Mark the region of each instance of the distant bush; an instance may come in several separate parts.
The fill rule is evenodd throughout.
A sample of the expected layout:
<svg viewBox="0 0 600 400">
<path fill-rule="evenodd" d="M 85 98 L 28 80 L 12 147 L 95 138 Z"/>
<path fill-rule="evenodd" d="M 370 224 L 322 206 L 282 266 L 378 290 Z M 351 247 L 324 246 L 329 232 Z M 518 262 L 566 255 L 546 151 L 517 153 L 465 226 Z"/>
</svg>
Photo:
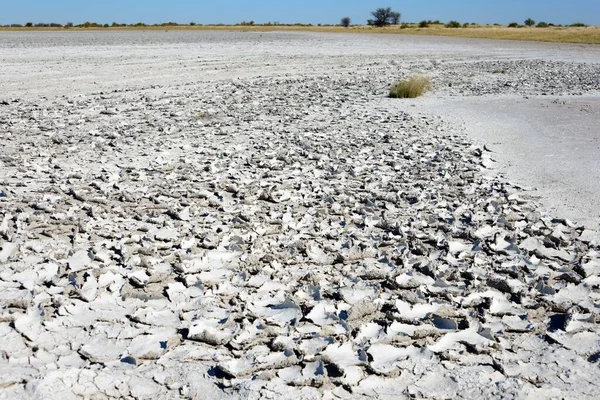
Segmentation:
<svg viewBox="0 0 600 400">
<path fill-rule="evenodd" d="M 466 28 L 470 26 L 470 24 L 469 23 L 465 23 L 461 26 L 464 28 Z"/>
<path fill-rule="evenodd" d="M 340 22 L 340 25 L 347 28 L 351 25 L 351 18 L 349 17 L 343 17 Z"/>
<path fill-rule="evenodd" d="M 545 22 L 541 21 L 538 24 L 537 22 L 537 27 L 540 28 L 545 28 L 549 26 L 549 24 Z"/>
<path fill-rule="evenodd" d="M 445 26 L 448 28 L 459 28 L 461 27 L 461 23 L 457 21 L 451 20 L 453 21 L 448 22 Z"/>
<path fill-rule="evenodd" d="M 587 27 L 587 25 L 583 23 L 579 22 L 577 22 L 572 24 L 571 23 L 570 27 Z"/>
<path fill-rule="evenodd" d="M 508 27 L 511 28 L 517 28 L 521 26 L 516 22 L 512 22 L 508 24 Z"/>
<path fill-rule="evenodd" d="M 142 22 L 139 22 L 133 25 L 135 27 L 145 27 L 146 25 L 146 24 Z"/>
<path fill-rule="evenodd" d="M 25 24 L 25 27 L 47 28 L 51 27 L 55 28 L 59 28 L 63 27 L 63 25 L 58 23 L 36 23 L 34 24 L 30 22 L 29 22 Z"/>
<path fill-rule="evenodd" d="M 195 22 L 191 22 L 190 21 L 189 26 L 194 26 L 197 24 Z"/>
<path fill-rule="evenodd" d="M 21 28 L 24 26 L 20 24 L 11 24 L 10 27 L 17 28 Z"/>
<path fill-rule="evenodd" d="M 82 24 L 76 26 L 80 28 L 94 28 L 101 27 L 103 26 L 95 22 L 91 22 L 87 21 Z"/>
<path fill-rule="evenodd" d="M 400 81 L 393 85 L 390 90 L 389 97 L 394 98 L 415 98 L 421 96 L 425 91 L 430 90 L 431 86 L 431 82 L 429 78 L 425 76 L 414 76 L 406 80 Z"/>
<path fill-rule="evenodd" d="M 109 24 L 106 23 L 102 26 L 105 28 L 109 28 Z"/>
<path fill-rule="evenodd" d="M 535 25 L 535 20 L 534 20 L 530 18 L 529 18 L 524 21 L 524 25 L 530 27 Z"/>
<path fill-rule="evenodd" d="M 419 25 L 420 28 L 428 28 L 430 23 L 429 21 L 424 20 L 420 22 Z"/>
<path fill-rule="evenodd" d="M 65 28 L 73 28 L 74 25 L 73 22 L 68 22 L 65 24 Z"/>
</svg>

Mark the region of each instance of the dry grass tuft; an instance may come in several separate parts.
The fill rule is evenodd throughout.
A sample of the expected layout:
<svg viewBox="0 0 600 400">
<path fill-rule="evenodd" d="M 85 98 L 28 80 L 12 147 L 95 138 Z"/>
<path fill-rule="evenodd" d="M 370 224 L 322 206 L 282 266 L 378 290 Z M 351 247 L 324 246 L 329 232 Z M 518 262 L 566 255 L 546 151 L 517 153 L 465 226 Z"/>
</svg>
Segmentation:
<svg viewBox="0 0 600 400">
<path fill-rule="evenodd" d="M 421 96 L 425 92 L 431 89 L 431 81 L 428 77 L 424 76 L 414 76 L 406 80 L 400 81 L 394 84 L 390 90 L 389 96 L 393 98 L 416 98 Z"/>
</svg>

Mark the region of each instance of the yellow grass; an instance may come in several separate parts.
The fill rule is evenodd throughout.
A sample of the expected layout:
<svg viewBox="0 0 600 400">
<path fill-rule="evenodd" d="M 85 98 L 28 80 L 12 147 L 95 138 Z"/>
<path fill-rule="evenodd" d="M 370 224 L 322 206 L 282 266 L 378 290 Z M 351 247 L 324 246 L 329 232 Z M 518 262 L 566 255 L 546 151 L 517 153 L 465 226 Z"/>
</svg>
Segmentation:
<svg viewBox="0 0 600 400">
<path fill-rule="evenodd" d="M 463 28 L 447 28 L 442 25 L 432 25 L 427 28 L 420 28 L 414 23 L 404 27 L 394 26 L 380 28 L 369 26 L 354 26 L 347 28 L 336 26 L 301 26 L 297 25 L 287 26 L 262 26 L 258 25 L 250 26 L 207 25 L 201 26 L 164 26 L 97 28 L 14 28 L 0 27 L 0 31 L 68 31 L 91 30 L 207 30 L 245 31 L 299 31 L 345 33 L 375 33 L 398 34 L 409 34 L 462 37 L 467 38 L 479 38 L 552 42 L 600 44 L 600 27 L 558 27 L 538 28 L 534 27 L 512 28 L 501 26 L 471 26 Z"/>
<path fill-rule="evenodd" d="M 420 28 L 414 24 L 405 29 L 394 28 L 401 33 L 427 35 L 450 36 L 469 38 L 480 38 L 510 40 L 575 43 L 600 44 L 600 27 L 595 26 L 587 27 L 555 27 L 541 28 L 533 27 L 511 28 L 500 26 L 471 26 L 463 28 L 449 28 L 439 25 L 435 25 L 428 28 Z"/>
<path fill-rule="evenodd" d="M 420 97 L 425 91 L 430 90 L 431 86 L 431 82 L 429 78 L 425 76 L 414 76 L 406 80 L 400 81 L 393 85 L 390 91 L 389 96 L 393 98 L 413 98 Z"/>
</svg>

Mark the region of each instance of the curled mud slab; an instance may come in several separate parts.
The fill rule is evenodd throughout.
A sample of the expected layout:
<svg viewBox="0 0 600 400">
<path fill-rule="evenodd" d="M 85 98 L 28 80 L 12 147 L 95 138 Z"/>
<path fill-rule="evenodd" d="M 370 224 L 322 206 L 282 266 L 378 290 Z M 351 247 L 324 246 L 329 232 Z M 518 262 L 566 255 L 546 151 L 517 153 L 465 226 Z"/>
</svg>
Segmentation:
<svg viewBox="0 0 600 400">
<path fill-rule="evenodd" d="M 594 232 L 564 219 L 548 217 L 524 191 L 487 170 L 494 153 L 473 144 L 458 127 L 434 116 L 419 116 L 409 104 L 384 98 L 390 81 L 419 70 L 435 75 L 436 89 L 428 96 L 496 95 L 515 90 L 508 82 L 530 81 L 524 96 L 550 90 L 570 95 L 598 90 L 598 64 L 531 60 L 424 60 L 394 55 L 339 57 L 322 54 L 302 59 L 281 51 L 279 39 L 256 39 L 265 58 L 288 59 L 288 64 L 259 73 L 258 57 L 236 60 L 231 53 L 212 79 L 193 78 L 208 70 L 207 61 L 197 68 L 181 60 L 182 75 L 160 73 L 149 86 L 151 76 L 100 82 L 98 91 L 84 83 L 78 94 L 38 87 L 19 97 L 16 90 L 0 99 L 0 286 L 0 356 L 0 395 L 5 397 L 224 398 L 450 398 L 595 397 L 599 371 L 600 248 Z M 144 54 L 166 63 L 162 51 L 189 54 L 204 46 L 242 48 L 248 36 L 216 35 L 202 45 L 182 39 L 150 46 Z M 113 44 L 89 48 L 57 46 L 57 53 L 87 54 L 142 52 L 143 43 L 127 43 L 122 50 Z M 283 37 L 304 44 L 306 52 L 320 53 L 328 34 Z M 29 57 L 33 45 L 17 42 L 17 57 Z M 479 74 L 478 80 L 456 80 L 463 70 Z M 79 54 L 73 62 L 74 77 L 84 68 Z M 2 81 L 8 88 L 18 85 L 15 76 Z M 255 62 L 255 73 L 243 70 L 247 62 Z M 497 78 L 497 67 L 511 71 Z M 546 82 L 547 75 L 563 77 Z"/>
</svg>

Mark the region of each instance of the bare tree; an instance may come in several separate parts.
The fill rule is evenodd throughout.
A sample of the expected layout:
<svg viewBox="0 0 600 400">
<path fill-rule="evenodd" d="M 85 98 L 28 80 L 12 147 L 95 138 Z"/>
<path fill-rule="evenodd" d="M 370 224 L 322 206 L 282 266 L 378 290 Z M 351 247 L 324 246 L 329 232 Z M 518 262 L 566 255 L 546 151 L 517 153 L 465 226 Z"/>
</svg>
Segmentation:
<svg viewBox="0 0 600 400">
<path fill-rule="evenodd" d="M 391 12 L 390 14 L 390 18 L 391 24 L 396 25 L 398 25 L 400 22 L 401 17 L 401 13 L 397 12 Z"/>
<path fill-rule="evenodd" d="M 351 19 L 348 17 L 343 17 L 341 20 L 341 26 L 348 28 L 351 24 Z"/>
</svg>

